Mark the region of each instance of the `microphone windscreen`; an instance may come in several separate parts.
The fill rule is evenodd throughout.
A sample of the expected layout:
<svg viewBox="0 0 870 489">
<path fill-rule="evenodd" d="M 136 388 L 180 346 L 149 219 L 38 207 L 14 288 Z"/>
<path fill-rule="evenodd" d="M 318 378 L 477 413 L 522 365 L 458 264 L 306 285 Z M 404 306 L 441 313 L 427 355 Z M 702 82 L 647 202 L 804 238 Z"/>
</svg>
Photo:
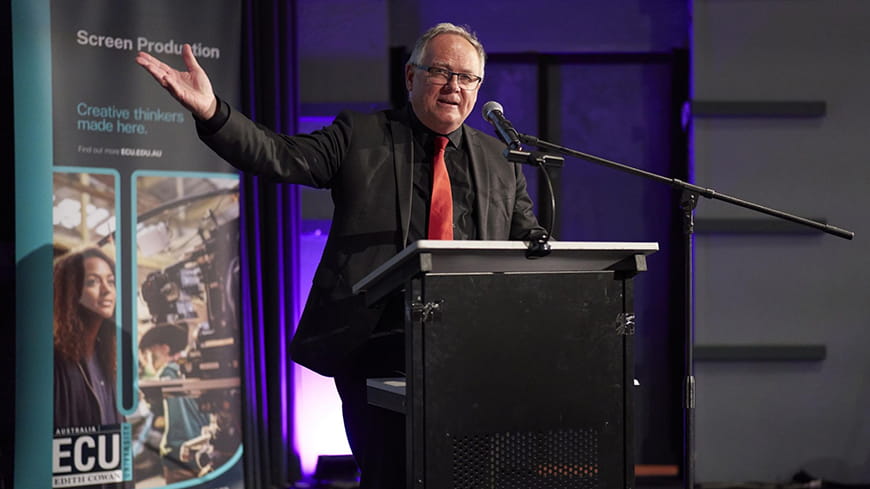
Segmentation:
<svg viewBox="0 0 870 489">
<path fill-rule="evenodd" d="M 503 108 L 501 104 L 495 101 L 487 101 L 483 106 L 482 111 L 482 115 L 485 120 L 490 121 L 490 113 L 494 110 L 504 113 Z"/>
</svg>

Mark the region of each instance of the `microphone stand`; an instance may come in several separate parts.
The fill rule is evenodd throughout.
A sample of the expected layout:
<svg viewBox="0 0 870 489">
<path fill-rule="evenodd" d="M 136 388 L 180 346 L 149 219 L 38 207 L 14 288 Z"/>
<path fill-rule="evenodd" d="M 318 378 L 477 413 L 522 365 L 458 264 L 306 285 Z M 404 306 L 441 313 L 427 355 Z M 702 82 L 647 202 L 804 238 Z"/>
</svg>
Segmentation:
<svg viewBox="0 0 870 489">
<path fill-rule="evenodd" d="M 686 294 L 685 310 L 684 353 L 685 362 L 684 369 L 685 376 L 683 414 L 684 429 L 683 478 L 684 489 L 694 489 L 695 443 L 695 387 L 693 349 L 694 342 L 693 289 L 692 285 L 693 271 L 692 248 L 694 237 L 694 213 L 699 196 L 723 201 L 738 206 L 813 228 L 838 237 L 850 240 L 854 238 L 854 232 L 801 217 L 717 192 L 713 189 L 699 186 L 673 178 L 663 176 L 552 143 L 529 135 L 519 134 L 520 142 L 554 153 L 586 160 L 628 173 L 660 182 L 682 191 L 680 206 L 684 226 L 685 242 L 684 254 Z M 521 162 L 519 158 L 510 160 Z"/>
<path fill-rule="evenodd" d="M 526 164 L 537 167 L 541 170 L 548 186 L 550 200 L 549 225 L 544 232 L 534 232 L 529 238 L 529 242 L 525 256 L 530 259 L 538 258 L 549 255 L 551 248 L 549 241 L 555 222 L 556 207 L 555 194 L 547 167 L 561 167 L 564 163 L 564 158 L 560 156 L 538 152 L 527 152 L 516 146 L 511 145 L 504 150 L 503 155 L 509 162 Z"/>
</svg>

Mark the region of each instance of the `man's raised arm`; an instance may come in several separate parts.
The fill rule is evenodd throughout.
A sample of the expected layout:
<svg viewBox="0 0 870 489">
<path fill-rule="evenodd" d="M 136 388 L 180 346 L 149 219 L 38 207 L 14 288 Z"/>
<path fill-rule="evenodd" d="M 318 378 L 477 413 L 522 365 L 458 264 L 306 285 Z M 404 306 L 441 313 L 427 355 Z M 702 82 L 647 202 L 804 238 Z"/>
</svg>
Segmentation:
<svg viewBox="0 0 870 489">
<path fill-rule="evenodd" d="M 198 63 L 189 44 L 184 44 L 182 51 L 182 56 L 188 71 L 184 72 L 176 70 L 147 53 L 139 51 L 136 62 L 146 69 L 158 83 L 166 89 L 179 103 L 192 112 L 194 116 L 202 120 L 208 120 L 214 115 L 217 109 L 217 100 L 208 76 Z"/>
</svg>

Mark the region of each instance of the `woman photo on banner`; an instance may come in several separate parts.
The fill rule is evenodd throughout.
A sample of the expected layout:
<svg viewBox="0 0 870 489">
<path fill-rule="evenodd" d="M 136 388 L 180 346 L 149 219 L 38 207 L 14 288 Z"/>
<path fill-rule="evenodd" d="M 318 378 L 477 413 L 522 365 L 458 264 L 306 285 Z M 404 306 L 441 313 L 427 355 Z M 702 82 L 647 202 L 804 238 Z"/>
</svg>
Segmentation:
<svg viewBox="0 0 870 489">
<path fill-rule="evenodd" d="M 125 420 L 116 407 L 116 349 L 114 313 L 116 301 L 115 262 L 99 248 L 91 247 L 82 250 L 69 252 L 57 258 L 54 267 L 54 415 L 54 427 L 70 427 L 116 425 Z"/>
</svg>

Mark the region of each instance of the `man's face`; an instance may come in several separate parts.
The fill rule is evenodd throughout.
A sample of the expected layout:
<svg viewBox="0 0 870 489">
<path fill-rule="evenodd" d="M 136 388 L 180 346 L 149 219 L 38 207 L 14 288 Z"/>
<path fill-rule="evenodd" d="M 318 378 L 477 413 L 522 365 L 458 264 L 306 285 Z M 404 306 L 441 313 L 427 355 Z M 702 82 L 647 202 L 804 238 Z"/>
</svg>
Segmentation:
<svg viewBox="0 0 870 489">
<path fill-rule="evenodd" d="M 150 357 L 151 365 L 156 372 L 158 370 L 168 363 L 170 355 L 170 349 L 169 345 L 163 344 L 158 344 L 150 346 L 147 350 L 147 353 Z"/>
<path fill-rule="evenodd" d="M 439 134 L 447 134 L 459 128 L 471 112 L 476 102 L 479 85 L 473 90 L 464 90 L 459 87 L 457 76 L 452 76 L 446 86 L 430 82 L 428 73 L 410 64 L 406 68 L 406 86 L 409 92 L 409 99 L 413 109 L 419 120 L 430 129 Z M 430 40 L 425 50 L 421 64 L 445 69 L 454 72 L 481 76 L 481 61 L 475 48 L 461 36 L 454 34 L 441 34 Z"/>
</svg>

